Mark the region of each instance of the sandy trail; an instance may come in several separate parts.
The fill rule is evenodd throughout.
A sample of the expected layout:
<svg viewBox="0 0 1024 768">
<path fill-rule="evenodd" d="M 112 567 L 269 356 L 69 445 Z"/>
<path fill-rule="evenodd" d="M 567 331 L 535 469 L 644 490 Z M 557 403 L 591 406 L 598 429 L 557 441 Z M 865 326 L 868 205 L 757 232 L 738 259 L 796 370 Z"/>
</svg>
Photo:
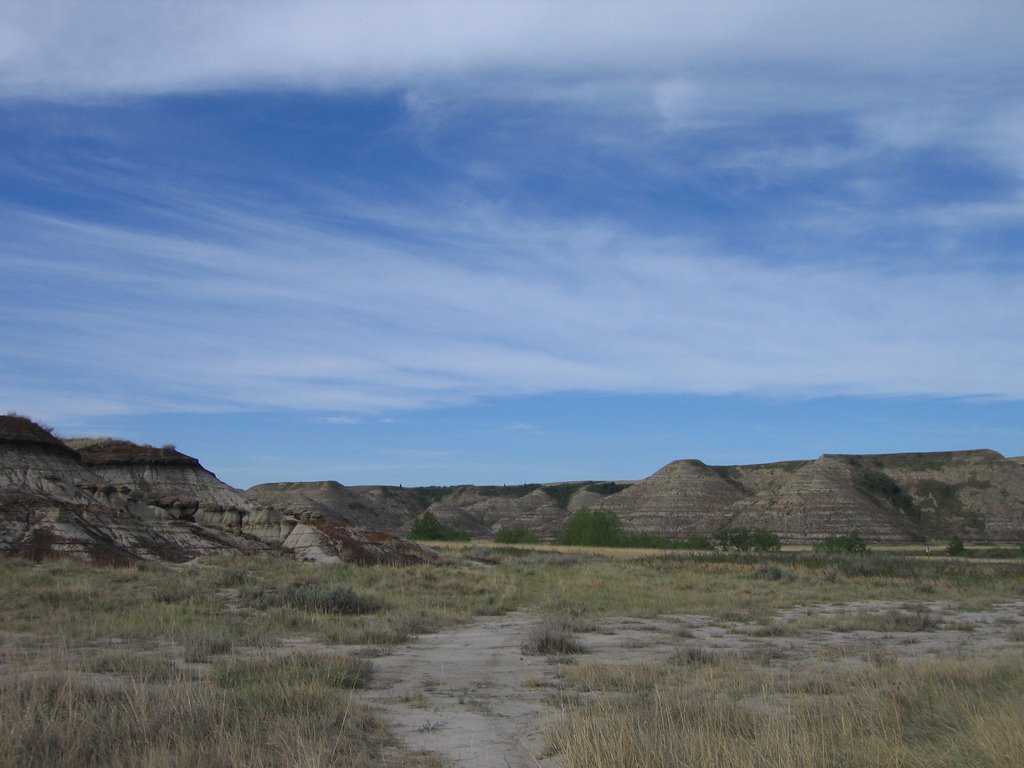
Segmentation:
<svg viewBox="0 0 1024 768">
<path fill-rule="evenodd" d="M 517 612 L 437 634 L 421 636 L 415 642 L 374 660 L 375 674 L 365 698 L 381 708 L 394 735 L 413 748 L 438 753 L 451 765 L 484 768 L 530 768 L 556 766 L 558 760 L 544 756 L 543 729 L 547 718 L 558 713 L 543 700 L 555 683 L 555 666 L 543 657 L 523 656 L 519 646 L 537 620 L 533 615 Z"/>
<path fill-rule="evenodd" d="M 934 614 L 936 626 L 926 631 L 830 631 L 799 626 L 779 637 L 761 637 L 755 632 L 765 625 L 717 620 L 701 615 L 664 616 L 656 619 L 604 618 L 593 622 L 592 631 L 578 634 L 587 653 L 559 660 L 522 654 L 521 643 L 541 619 L 537 614 L 520 611 L 435 634 L 421 636 L 412 643 L 374 659 L 375 673 L 364 698 L 380 709 L 394 735 L 411 749 L 436 753 L 447 766 L 473 768 L 556 768 L 560 758 L 545 753 L 544 729 L 558 714 L 560 664 L 573 659 L 581 663 L 625 664 L 666 661 L 675 653 L 692 647 L 774 668 L 807 668 L 823 661 L 861 664 L 881 654 L 896 659 L 992 653 L 1024 641 L 1024 600 L 1000 604 L 980 611 L 955 610 L 947 603 L 935 601 L 912 606 Z M 784 623 L 808 616 L 844 615 L 907 610 L 905 602 L 865 602 L 795 608 L 775 613 L 775 621 Z"/>
</svg>

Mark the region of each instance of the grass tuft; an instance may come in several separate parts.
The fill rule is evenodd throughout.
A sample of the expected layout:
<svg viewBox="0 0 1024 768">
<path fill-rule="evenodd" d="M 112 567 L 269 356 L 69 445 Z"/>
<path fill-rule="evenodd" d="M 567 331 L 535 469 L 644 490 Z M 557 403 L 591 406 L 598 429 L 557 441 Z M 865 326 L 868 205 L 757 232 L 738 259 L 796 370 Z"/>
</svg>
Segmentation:
<svg viewBox="0 0 1024 768">
<path fill-rule="evenodd" d="M 241 588 L 241 596 L 251 604 L 259 608 L 282 607 L 317 613 L 351 615 L 374 613 L 380 610 L 382 606 L 379 601 L 359 594 L 349 586 L 336 584 L 323 584 L 313 581 L 290 582 L 278 587 L 254 586 Z"/>
<path fill-rule="evenodd" d="M 574 636 L 576 621 L 572 617 L 560 616 L 549 616 L 544 618 L 540 624 L 534 628 L 522 643 L 521 648 L 523 653 L 529 655 L 569 655 L 585 653 L 586 649 Z"/>
<path fill-rule="evenodd" d="M 234 645 L 232 638 L 222 633 L 212 630 L 206 630 L 190 634 L 183 643 L 183 656 L 186 661 L 192 663 L 203 663 L 208 661 L 211 656 L 231 653 Z"/>
</svg>

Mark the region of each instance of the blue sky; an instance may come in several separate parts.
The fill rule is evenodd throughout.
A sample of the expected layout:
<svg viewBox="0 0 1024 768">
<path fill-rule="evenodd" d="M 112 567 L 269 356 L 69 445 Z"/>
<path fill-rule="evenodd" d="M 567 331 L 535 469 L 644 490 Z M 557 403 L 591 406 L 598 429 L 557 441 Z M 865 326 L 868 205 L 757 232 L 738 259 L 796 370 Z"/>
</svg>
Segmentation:
<svg viewBox="0 0 1024 768">
<path fill-rule="evenodd" d="M 819 453 L 986 448 L 1024 455 L 1024 7 L 1018 2 L 774 3 L 430 2 L 12 2 L 0 11 L 0 406 L 40 418 L 66 434 L 108 433 L 154 443 L 175 442 L 235 486 L 273 480 L 336 479 L 346 483 L 492 483 L 645 476 L 676 457 L 730 463 L 816 457 Z"/>
</svg>

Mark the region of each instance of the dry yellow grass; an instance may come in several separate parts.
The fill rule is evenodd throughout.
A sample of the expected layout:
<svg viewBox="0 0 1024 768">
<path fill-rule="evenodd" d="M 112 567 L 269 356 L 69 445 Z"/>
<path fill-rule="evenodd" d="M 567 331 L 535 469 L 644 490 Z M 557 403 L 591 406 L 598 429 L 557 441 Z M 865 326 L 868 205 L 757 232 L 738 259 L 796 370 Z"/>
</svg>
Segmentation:
<svg viewBox="0 0 1024 768">
<path fill-rule="evenodd" d="M 582 703 L 567 703 L 562 720 L 551 733 L 551 746 L 561 754 L 565 768 L 676 768 L 715 766 L 721 768 L 961 768 L 1017 768 L 1024 759 L 1024 656 L 1017 654 L 998 658 L 925 661 L 852 671 L 830 665 L 781 675 L 730 661 L 693 666 L 643 665 L 620 669 L 587 664 L 565 670 L 566 681 L 584 694 Z"/>
<path fill-rule="evenodd" d="M 945 600 L 971 606 L 1020 598 L 1024 574 L 1021 563 L 911 559 L 888 555 L 836 559 L 807 553 L 750 556 L 534 545 L 483 549 L 477 544 L 442 546 L 448 555 L 440 565 L 409 567 L 313 566 L 275 559 L 211 558 L 187 567 L 94 568 L 77 563 L 0 560 L 0 765 L 167 766 L 376 765 L 390 738 L 370 714 L 353 703 L 347 686 L 365 678 L 366 669 L 316 657 L 271 662 L 314 645 L 316 655 L 337 656 L 333 643 L 402 643 L 407 636 L 524 606 L 557 616 L 650 616 L 686 613 L 747 622 L 770 618 L 775 610 L 824 602 Z M 888 666 L 858 675 L 825 667 L 806 676 L 784 677 L 724 657 L 634 668 L 570 667 L 566 678 L 581 701 L 567 697 L 566 721 L 551 737 L 567 767 L 702 765 L 737 766 L 1005 766 L 1021 764 L 1022 664 L 1018 656 L 1007 659 L 957 660 L 937 665 Z M 908 620 L 891 612 L 853 617 L 851 626 L 903 630 Z M 373 613 L 342 612 L 351 602 Z M 291 600 L 308 592 L 308 584 L 317 600 Z M 407 754 L 391 763 L 415 765 Z M 348 589 L 367 602 L 347 600 Z"/>
<path fill-rule="evenodd" d="M 0 765 L 33 768 L 83 768 L 98 767 L 167 768 L 192 765 L 226 768 L 285 766 L 366 768 L 379 764 L 380 752 L 392 743 L 388 733 L 369 711 L 355 702 L 350 688 L 366 677 L 367 662 L 336 656 L 269 657 L 215 666 L 212 679 L 123 651 L 113 661 L 89 666 L 97 672 L 84 674 L 59 653 L 35 658 L 35 663 L 48 671 L 0 675 Z"/>
</svg>

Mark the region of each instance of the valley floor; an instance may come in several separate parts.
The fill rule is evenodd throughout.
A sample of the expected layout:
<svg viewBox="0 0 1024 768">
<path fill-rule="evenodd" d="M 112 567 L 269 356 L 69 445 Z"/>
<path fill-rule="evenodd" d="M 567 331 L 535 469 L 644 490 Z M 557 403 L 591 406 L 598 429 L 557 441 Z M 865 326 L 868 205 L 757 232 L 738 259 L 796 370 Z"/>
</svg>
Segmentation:
<svg viewBox="0 0 1024 768">
<path fill-rule="evenodd" d="M 649 766 L 1018 766 L 1024 756 L 1024 567 L 1019 563 L 913 559 L 888 553 L 842 558 L 792 552 L 761 556 L 644 554 L 626 560 L 587 552 L 472 547 L 451 551 L 440 565 L 407 567 L 310 566 L 272 558 L 213 558 L 179 566 L 102 569 L 71 562 L 0 560 L 0 766 L 176 765 L 281 766 Z"/>
</svg>

